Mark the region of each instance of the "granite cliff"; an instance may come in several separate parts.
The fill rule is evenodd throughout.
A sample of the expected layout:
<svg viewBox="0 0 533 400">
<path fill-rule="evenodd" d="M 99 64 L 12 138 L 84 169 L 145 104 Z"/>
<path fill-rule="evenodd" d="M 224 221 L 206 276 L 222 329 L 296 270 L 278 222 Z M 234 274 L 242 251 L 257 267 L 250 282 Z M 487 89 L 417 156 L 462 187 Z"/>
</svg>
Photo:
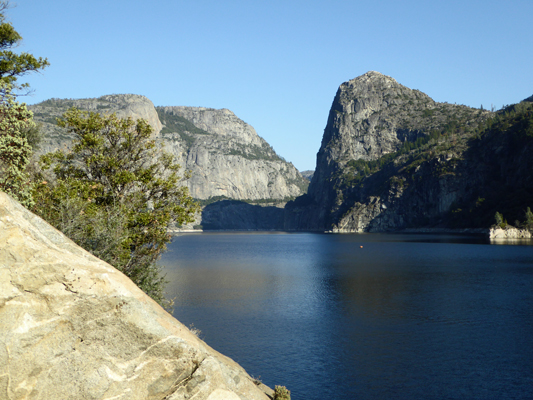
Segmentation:
<svg viewBox="0 0 533 400">
<path fill-rule="evenodd" d="M 273 391 L 250 377 L 237 363 L 212 349 L 140 290 L 123 274 L 79 247 L 44 221 L 28 211 L 4 193 L 0 193 L 0 399 L 33 399 L 40 400 L 57 399 L 98 400 L 102 399 L 155 400 L 201 399 L 208 400 L 267 400 L 273 396 Z"/>
<path fill-rule="evenodd" d="M 226 109 L 219 110 L 199 107 L 158 107 L 157 111 L 163 124 L 161 136 L 169 151 L 175 154 L 185 168 L 193 172 L 188 184 L 192 196 L 197 199 L 223 198 L 241 200 L 263 200 L 268 199 L 281 201 L 296 197 L 305 192 L 308 184 L 292 164 L 279 157 L 268 143 L 255 132 L 254 128 L 238 118 L 234 113 Z"/>
<path fill-rule="evenodd" d="M 43 139 L 39 146 L 38 152 L 41 154 L 49 152 L 64 146 L 68 147 L 72 141 L 72 137 L 63 129 L 57 126 L 56 119 L 62 116 L 62 114 L 70 108 L 75 107 L 87 111 L 105 113 L 116 113 L 119 118 L 131 117 L 135 119 L 142 118 L 148 121 L 154 129 L 155 136 L 157 136 L 161 130 L 162 126 L 152 102 L 143 96 L 127 94 L 125 95 L 108 95 L 97 98 L 83 99 L 50 99 L 45 101 L 28 107 L 34 114 L 34 119 L 39 125 L 43 135 Z"/>
<path fill-rule="evenodd" d="M 496 113 L 464 106 L 436 102 L 422 92 L 401 85 L 391 78 L 376 72 L 369 72 L 341 85 L 332 104 L 320 149 L 317 156 L 317 167 L 307 194 L 286 205 L 285 227 L 289 229 L 345 232 L 390 231 L 414 228 L 487 228 L 493 223 L 495 211 L 504 211 L 513 221 L 522 215 L 527 205 L 533 205 L 532 159 L 533 143 L 531 131 L 531 103 L 526 101 Z"/>
<path fill-rule="evenodd" d="M 285 202 L 306 192 L 309 183 L 292 164 L 279 157 L 271 146 L 257 134 L 254 128 L 240 119 L 231 110 L 196 107 L 155 107 L 151 101 L 144 96 L 130 95 L 109 95 L 94 99 L 51 99 L 29 107 L 34 112 L 34 119 L 40 124 L 44 137 L 39 149 L 40 154 L 70 145 L 72 138 L 66 131 L 56 125 L 56 118 L 60 117 L 68 108 L 75 107 L 90 111 L 108 113 L 114 112 L 121 117 L 145 118 L 154 128 L 154 137 L 163 143 L 166 150 L 174 155 L 184 170 L 191 171 L 191 178 L 185 182 L 193 198 L 210 205 L 211 217 L 216 211 L 221 219 L 227 219 L 220 213 L 227 209 L 223 205 L 217 208 L 216 201 L 228 199 L 242 201 L 242 218 L 251 220 L 243 229 L 258 229 L 253 221 L 263 211 L 261 206 L 266 202 L 274 203 L 278 208 L 284 206 Z M 251 215 L 247 212 L 251 210 L 249 203 L 257 204 Z M 215 229 L 231 229 L 235 227 L 226 227 L 218 224 Z M 195 225 L 204 225 L 200 215 Z"/>
</svg>

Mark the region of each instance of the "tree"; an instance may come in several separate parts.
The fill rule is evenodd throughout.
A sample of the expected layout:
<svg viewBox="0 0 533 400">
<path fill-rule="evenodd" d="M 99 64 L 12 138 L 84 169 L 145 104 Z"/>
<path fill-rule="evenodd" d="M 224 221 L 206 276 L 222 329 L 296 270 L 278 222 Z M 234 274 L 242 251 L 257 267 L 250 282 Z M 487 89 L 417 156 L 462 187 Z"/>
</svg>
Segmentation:
<svg viewBox="0 0 533 400">
<path fill-rule="evenodd" d="M 36 206 L 34 210 L 80 245 L 125 273 L 142 289 L 160 303 L 164 302 L 163 283 L 156 262 L 170 240 L 168 229 L 175 223 L 179 225 L 193 221 L 194 214 L 200 209 L 181 182 L 189 177 L 179 175 L 180 166 L 174 162 L 173 156 L 164 152 L 152 137 L 153 130 L 145 120 L 120 119 L 114 114 L 107 116 L 71 108 L 57 123 L 75 136 L 71 151 L 59 150 L 41 157 L 43 172 L 35 192 Z"/>
<path fill-rule="evenodd" d="M 4 12 L 9 6 L 9 1 L 0 1 L 0 190 L 10 194 L 26 206 L 31 206 L 33 202 L 31 195 L 31 185 L 25 168 L 29 163 L 32 151 L 28 138 L 36 139 L 38 135 L 35 135 L 35 125 L 32 120 L 33 116 L 31 112 L 27 110 L 25 104 L 19 104 L 15 99 L 14 91 L 23 88 L 27 88 L 28 84 L 16 85 L 17 78 L 28 73 L 38 71 L 48 66 L 48 60 L 41 58 L 36 58 L 32 55 L 27 53 L 17 54 L 10 49 L 16 46 L 23 39 L 10 23 L 6 22 Z"/>
<path fill-rule="evenodd" d="M 2 93 L 7 87 L 9 92 L 29 87 L 27 83 L 19 85 L 16 82 L 19 77 L 32 72 L 38 72 L 50 64 L 47 59 L 41 57 L 37 58 L 31 54 L 24 52 L 18 54 L 10 50 L 20 44 L 22 37 L 5 18 L 5 12 L 9 7 L 9 1 L 0 1 L 0 83 L 4 84 L 2 87 Z"/>
<path fill-rule="evenodd" d="M 0 190 L 4 191 L 12 196 L 22 204 L 28 207 L 33 204 L 31 193 L 31 186 L 29 177 L 26 171 L 26 167 L 29 163 L 32 152 L 32 148 L 29 144 L 25 133 L 31 131 L 34 126 L 31 112 L 27 110 L 26 105 L 17 103 L 10 91 L 6 90 L 0 98 Z"/>
<path fill-rule="evenodd" d="M 495 224 L 498 226 L 502 227 L 504 223 L 503 217 L 501 213 L 497 212 L 495 214 Z"/>
</svg>

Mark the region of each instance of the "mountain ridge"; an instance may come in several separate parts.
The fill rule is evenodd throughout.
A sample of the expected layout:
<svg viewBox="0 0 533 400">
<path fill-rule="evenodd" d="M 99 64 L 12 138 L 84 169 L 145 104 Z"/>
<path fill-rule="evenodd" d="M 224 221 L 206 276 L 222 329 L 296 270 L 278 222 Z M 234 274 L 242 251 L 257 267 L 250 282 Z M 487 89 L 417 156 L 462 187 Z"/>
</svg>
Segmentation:
<svg viewBox="0 0 533 400">
<path fill-rule="evenodd" d="M 188 184 L 194 197 L 203 201 L 206 228 L 211 229 L 359 232 L 376 232 L 421 229 L 443 230 L 472 228 L 487 229 L 493 222 L 494 212 L 501 212 L 512 221 L 521 219 L 526 206 L 533 206 L 533 185 L 527 171 L 533 168 L 531 159 L 533 131 L 531 113 L 533 96 L 496 112 L 433 100 L 425 93 L 402 85 L 389 76 L 371 71 L 340 85 L 332 102 L 317 159 L 317 163 L 310 182 L 280 156 L 253 129 L 228 109 L 176 106 L 152 107 L 152 113 L 160 123 L 159 137 L 187 169 L 193 170 L 193 177 Z M 93 109 L 109 107 L 110 98 L 103 103 L 88 102 Z"/>
<path fill-rule="evenodd" d="M 126 94 L 128 95 L 106 95 L 98 98 L 82 99 L 51 99 L 28 107 L 34 112 L 34 120 L 41 125 L 44 136 L 39 153 L 52 151 L 60 147 L 69 146 L 73 137 L 55 124 L 55 118 L 60 117 L 70 106 L 93 112 L 116 113 L 120 117 L 145 118 L 154 129 L 154 137 L 163 143 L 166 150 L 174 155 L 185 170 L 190 170 L 193 176 L 186 183 L 193 197 L 200 200 L 220 197 L 239 200 L 274 200 L 280 202 L 299 196 L 307 189 L 308 182 L 292 164 L 279 157 L 269 144 L 248 124 L 238 118 L 234 113 L 227 109 L 215 109 L 203 107 L 155 107 L 149 99 L 140 95 Z"/>
<path fill-rule="evenodd" d="M 496 210 L 506 209 L 504 191 L 515 192 L 518 185 L 526 185 L 528 193 L 522 196 L 524 211 L 526 203 L 533 204 L 532 186 L 520 166 L 513 163 L 513 158 L 523 160 L 529 166 L 525 152 L 533 145 L 524 139 L 525 147 L 518 150 L 513 148 L 505 133 L 492 138 L 490 129 L 494 120 L 499 114 L 480 109 L 446 103 L 437 103 L 424 93 L 402 86 L 390 77 L 373 71 L 341 84 L 332 103 L 321 146 L 317 156 L 317 166 L 307 194 L 287 204 L 285 226 L 299 230 L 346 232 L 393 231 L 411 228 L 437 228 L 468 227 L 460 221 L 470 221 L 472 228 L 489 226 Z M 502 183 L 502 190 L 489 189 L 494 178 L 506 180 L 493 170 L 496 165 L 503 169 L 512 164 L 507 177 L 516 177 L 514 187 Z M 484 208 L 485 217 L 475 221 L 463 213 L 467 206 L 470 214 L 478 213 Z M 494 158 L 492 165 L 483 161 L 483 157 Z M 484 206 L 475 205 L 479 197 Z"/>
</svg>

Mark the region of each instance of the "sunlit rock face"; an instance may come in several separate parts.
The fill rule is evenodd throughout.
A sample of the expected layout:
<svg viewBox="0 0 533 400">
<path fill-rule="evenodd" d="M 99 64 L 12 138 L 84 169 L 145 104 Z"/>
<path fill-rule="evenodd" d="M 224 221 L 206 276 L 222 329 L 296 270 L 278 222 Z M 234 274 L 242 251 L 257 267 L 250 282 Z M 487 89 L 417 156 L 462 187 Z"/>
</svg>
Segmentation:
<svg viewBox="0 0 533 400">
<path fill-rule="evenodd" d="M 199 107 L 157 107 L 163 126 L 161 137 L 168 151 L 174 154 L 182 166 L 191 171 L 192 177 L 187 183 L 191 194 L 194 198 L 203 200 L 215 197 L 221 197 L 238 200 L 254 200 L 269 199 L 278 201 L 299 196 L 307 190 L 308 182 L 292 164 L 279 157 L 271 146 L 257 134 L 254 128 L 240 119 L 230 110 Z"/>
<path fill-rule="evenodd" d="M 271 146 L 257 134 L 254 128 L 240 119 L 230 110 L 199 107 L 170 106 L 156 108 L 148 98 L 138 95 L 125 94 L 121 95 L 110 95 L 89 99 L 51 99 L 29 107 L 34 112 L 34 119 L 39 123 L 44 136 L 38 152 L 43 153 L 70 146 L 73 136 L 56 125 L 56 119 L 71 107 L 75 107 L 92 112 L 107 113 L 115 113 L 120 117 L 142 118 L 148 121 L 154 130 L 154 135 L 163 145 L 165 150 L 173 154 L 183 169 L 191 172 L 191 178 L 184 182 L 195 199 L 225 198 L 240 200 L 274 200 L 281 201 L 298 196 L 306 192 L 308 182 L 292 164 L 279 157 Z"/>
<path fill-rule="evenodd" d="M 158 115 L 152 102 L 144 96 L 131 94 L 123 95 L 107 95 L 99 98 L 77 99 L 50 99 L 28 107 L 34 113 L 34 119 L 38 124 L 43 135 L 43 139 L 37 152 L 42 153 L 53 151 L 59 148 L 69 147 L 72 140 L 73 136 L 64 129 L 57 126 L 56 119 L 61 117 L 67 110 L 74 107 L 82 110 L 107 114 L 116 113 L 117 117 L 124 118 L 130 117 L 136 120 L 141 118 L 146 120 L 154 129 L 154 135 L 157 136 L 162 128 Z"/>
<path fill-rule="evenodd" d="M 340 85 L 332 102 L 317 159 L 317 164 L 306 196 L 286 205 L 285 226 L 298 230 L 349 232 L 372 232 L 395 231 L 414 228 L 489 228 L 496 210 L 523 219 L 523 213 L 533 200 L 531 171 L 533 142 L 523 126 L 527 125 L 525 120 L 508 127 L 510 134 L 487 130 L 492 118 L 512 113 L 512 109 L 500 114 L 461 105 L 436 102 L 420 91 L 403 86 L 390 77 L 373 70 Z"/>
<path fill-rule="evenodd" d="M 129 399 L 175 400 L 180 399 L 232 399 L 267 400 L 273 392 L 263 385 L 257 386 L 254 381 L 238 364 L 209 347 L 140 290 L 125 275 L 83 250 L 59 232 L 6 195 L 0 192 L 0 399 Z"/>
</svg>

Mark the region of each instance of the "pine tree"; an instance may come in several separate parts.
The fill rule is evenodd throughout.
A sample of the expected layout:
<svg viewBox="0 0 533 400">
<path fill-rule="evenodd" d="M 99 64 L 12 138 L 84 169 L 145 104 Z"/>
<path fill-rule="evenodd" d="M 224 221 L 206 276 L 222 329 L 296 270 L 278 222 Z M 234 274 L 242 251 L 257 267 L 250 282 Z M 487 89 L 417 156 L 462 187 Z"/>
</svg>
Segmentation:
<svg viewBox="0 0 533 400">
<path fill-rule="evenodd" d="M 21 35 L 6 21 L 4 13 L 9 7 L 9 1 L 0 1 L 0 190 L 9 194 L 26 206 L 31 206 L 33 202 L 31 195 L 31 185 L 25 169 L 31 157 L 32 149 L 28 141 L 28 133 L 33 131 L 35 125 L 32 120 L 33 116 L 31 112 L 27 110 L 26 105 L 17 102 L 15 92 L 23 88 L 28 88 L 27 84 L 18 84 L 17 79 L 25 74 L 38 71 L 49 65 L 48 60 L 41 58 L 37 58 L 28 53 L 15 53 L 11 49 L 18 45 L 22 39 Z"/>
<path fill-rule="evenodd" d="M 30 160 L 32 149 L 24 133 L 30 130 L 35 125 L 32 119 L 32 113 L 28 111 L 25 104 L 19 104 L 9 90 L 6 89 L 0 97 L 0 190 L 9 194 L 25 206 L 29 207 L 33 205 L 31 193 L 31 185 L 29 177 L 25 170 Z M 0 83 L 0 87 L 7 84 Z"/>
<path fill-rule="evenodd" d="M 527 209 L 525 213 L 525 225 L 526 229 L 531 230 L 533 230 L 533 213 L 530 208 L 531 207 L 527 207 Z"/>
<path fill-rule="evenodd" d="M 501 227 L 502 226 L 504 222 L 502 214 L 498 212 L 496 212 L 495 215 L 495 223 L 496 225 Z"/>
</svg>

